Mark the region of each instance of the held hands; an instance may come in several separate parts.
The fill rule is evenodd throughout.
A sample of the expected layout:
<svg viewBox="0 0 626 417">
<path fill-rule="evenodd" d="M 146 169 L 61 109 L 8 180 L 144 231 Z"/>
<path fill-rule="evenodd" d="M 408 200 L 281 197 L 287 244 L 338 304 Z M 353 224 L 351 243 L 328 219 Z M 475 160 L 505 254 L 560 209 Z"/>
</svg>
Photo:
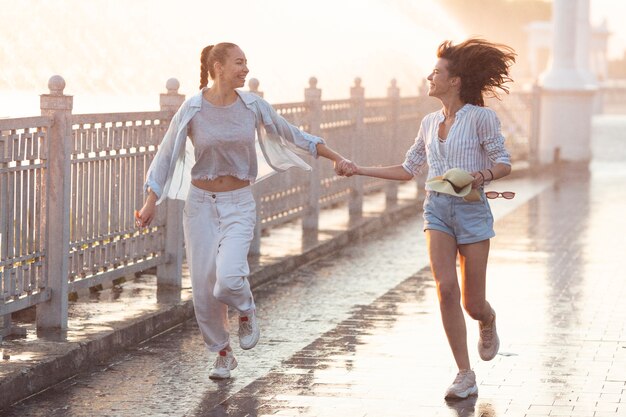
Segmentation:
<svg viewBox="0 0 626 417">
<path fill-rule="evenodd" d="M 345 158 L 340 161 L 335 163 L 335 171 L 337 175 L 349 177 L 358 173 L 358 166 L 353 162 Z"/>
</svg>

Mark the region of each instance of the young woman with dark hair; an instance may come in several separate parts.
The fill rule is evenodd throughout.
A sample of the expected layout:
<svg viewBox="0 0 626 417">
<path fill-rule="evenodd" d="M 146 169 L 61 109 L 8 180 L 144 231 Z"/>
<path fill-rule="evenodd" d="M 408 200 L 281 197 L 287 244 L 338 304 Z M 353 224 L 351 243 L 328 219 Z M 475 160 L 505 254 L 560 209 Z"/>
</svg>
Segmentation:
<svg viewBox="0 0 626 417">
<path fill-rule="evenodd" d="M 495 236 L 491 211 L 483 190 L 484 184 L 504 177 L 511 172 L 510 156 L 505 148 L 498 118 L 494 111 L 484 106 L 484 95 L 495 95 L 497 88 L 509 93 L 504 83 L 509 82 L 509 68 L 515 61 L 515 53 L 511 48 L 479 39 L 470 39 L 455 46 L 451 41 L 442 42 L 437 51 L 438 60 L 432 72 L 427 78 L 429 82 L 429 95 L 442 101 L 443 109 L 425 116 L 414 144 L 407 153 L 403 164 L 383 167 L 361 167 L 349 161 L 343 161 L 340 168 L 348 175 L 362 175 L 395 180 L 410 180 L 428 165 L 427 193 L 424 203 L 424 227 L 431 268 L 437 287 L 443 325 L 458 369 L 456 378 L 445 394 L 445 398 L 465 398 L 478 392 L 475 375 L 471 368 L 467 345 L 466 326 L 462 306 L 472 318 L 479 322 L 480 341 L 477 347 L 482 360 L 492 360 L 499 350 L 499 340 L 496 330 L 494 309 L 486 299 L 486 270 L 491 237 Z M 460 263 L 461 286 L 458 281 L 456 267 L 457 255 Z M 435 183 L 449 185 L 445 187 L 434 187 Z"/>
</svg>

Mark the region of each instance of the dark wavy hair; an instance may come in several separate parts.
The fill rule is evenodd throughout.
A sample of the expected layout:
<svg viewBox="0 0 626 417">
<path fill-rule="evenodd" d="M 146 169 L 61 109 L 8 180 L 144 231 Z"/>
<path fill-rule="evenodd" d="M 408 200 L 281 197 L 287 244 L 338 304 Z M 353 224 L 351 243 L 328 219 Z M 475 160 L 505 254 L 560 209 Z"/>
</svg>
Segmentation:
<svg viewBox="0 0 626 417">
<path fill-rule="evenodd" d="M 224 42 L 213 45 L 209 45 L 202 50 L 200 60 L 201 64 L 200 69 L 200 90 L 208 85 L 208 76 L 210 75 L 211 79 L 215 80 L 214 66 L 215 62 L 219 62 L 223 64 L 228 54 L 228 50 L 238 45 L 232 43 Z"/>
<path fill-rule="evenodd" d="M 484 107 L 484 96 L 500 98 L 495 89 L 499 89 L 508 94 L 510 90 L 503 84 L 514 81 L 509 77 L 509 69 L 515 61 L 516 52 L 510 47 L 502 44 L 492 43 L 482 39 L 471 38 L 457 45 L 453 45 L 452 41 L 444 41 L 438 48 L 436 57 L 448 60 L 448 71 L 451 76 L 458 76 L 461 80 L 460 98 L 463 102 Z"/>
</svg>

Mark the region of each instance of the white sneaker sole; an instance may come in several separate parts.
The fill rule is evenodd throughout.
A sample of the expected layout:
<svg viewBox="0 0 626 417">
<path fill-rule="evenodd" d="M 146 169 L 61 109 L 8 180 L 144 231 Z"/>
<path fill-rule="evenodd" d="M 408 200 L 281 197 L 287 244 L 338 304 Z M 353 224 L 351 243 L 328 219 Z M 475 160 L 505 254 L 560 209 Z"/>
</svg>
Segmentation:
<svg viewBox="0 0 626 417">
<path fill-rule="evenodd" d="M 245 342 L 240 338 L 239 342 L 240 346 L 243 350 L 248 350 L 254 348 L 257 344 L 260 338 L 260 329 L 257 324 L 257 332 L 253 333 L 250 338 L 251 340 L 247 342 Z"/>
<path fill-rule="evenodd" d="M 232 376 L 231 375 L 230 371 L 235 369 L 238 365 L 236 359 L 231 363 L 231 367 L 228 369 L 218 370 L 214 369 L 210 372 L 209 377 L 212 380 L 219 380 L 228 379 Z"/>
<path fill-rule="evenodd" d="M 231 376 L 230 371 L 227 371 L 223 373 L 211 373 L 208 377 L 212 380 L 220 380 L 229 379 Z"/>
<path fill-rule="evenodd" d="M 478 393 L 478 389 L 476 385 L 467 390 L 460 393 L 446 393 L 445 399 L 464 399 L 470 397 L 468 396 L 477 395 Z"/>
</svg>

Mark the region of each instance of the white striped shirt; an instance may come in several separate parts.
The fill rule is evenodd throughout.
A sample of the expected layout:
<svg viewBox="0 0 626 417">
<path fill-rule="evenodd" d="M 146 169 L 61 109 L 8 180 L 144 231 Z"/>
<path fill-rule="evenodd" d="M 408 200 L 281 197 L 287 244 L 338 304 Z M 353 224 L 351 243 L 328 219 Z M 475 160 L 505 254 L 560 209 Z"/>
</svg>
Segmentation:
<svg viewBox="0 0 626 417">
<path fill-rule="evenodd" d="M 448 170 L 452 168 L 460 168 L 470 172 L 474 172 L 490 168 L 497 163 L 502 163 L 511 165 L 510 156 L 504 145 L 504 138 L 501 133 L 500 122 L 495 112 L 491 109 L 466 103 L 455 115 L 455 121 L 450 129 L 446 140 L 442 142 L 438 138 L 439 125 L 444 121 L 443 109 L 429 114 L 423 118 L 416 140 L 406 154 L 405 160 L 402 165 L 405 170 L 414 176 L 421 172 L 422 167 L 427 163 L 429 169 L 427 178 L 443 175 Z"/>
</svg>

